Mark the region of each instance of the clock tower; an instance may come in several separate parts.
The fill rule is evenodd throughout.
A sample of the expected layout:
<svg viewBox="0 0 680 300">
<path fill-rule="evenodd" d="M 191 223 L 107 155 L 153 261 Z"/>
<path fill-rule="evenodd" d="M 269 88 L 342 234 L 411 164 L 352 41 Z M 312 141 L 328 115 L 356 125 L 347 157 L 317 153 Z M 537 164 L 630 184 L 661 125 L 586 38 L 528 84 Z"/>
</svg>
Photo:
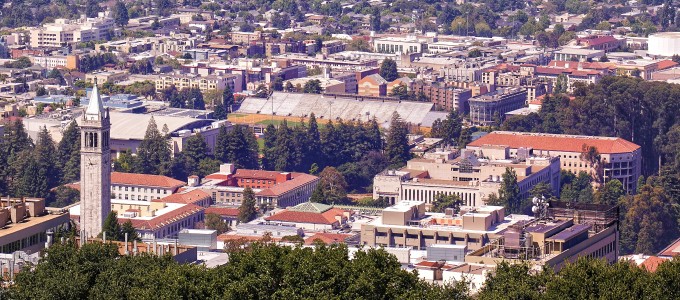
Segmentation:
<svg viewBox="0 0 680 300">
<path fill-rule="evenodd" d="M 110 118 L 108 109 L 105 109 L 99 94 L 96 79 L 92 90 L 88 106 L 82 118 L 81 126 L 81 165 L 80 178 L 81 182 L 80 201 L 80 220 L 81 232 L 84 232 L 86 238 L 93 238 L 101 233 L 104 220 L 111 210 L 111 156 L 109 144 L 110 138 Z"/>
</svg>

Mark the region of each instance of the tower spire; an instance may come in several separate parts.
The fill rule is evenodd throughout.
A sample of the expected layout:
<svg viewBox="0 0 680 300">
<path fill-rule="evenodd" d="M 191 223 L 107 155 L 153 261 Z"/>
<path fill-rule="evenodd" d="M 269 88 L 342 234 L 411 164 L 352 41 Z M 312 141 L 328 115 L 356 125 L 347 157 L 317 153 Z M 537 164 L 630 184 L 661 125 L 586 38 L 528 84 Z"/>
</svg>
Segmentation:
<svg viewBox="0 0 680 300">
<path fill-rule="evenodd" d="M 100 96 L 98 89 L 97 79 L 95 77 L 93 88 L 91 92 L 90 99 L 86 112 L 86 118 L 89 120 L 95 120 L 99 119 L 104 116 L 104 112 L 105 112 L 103 103 Z M 93 119 L 96 117 L 98 119 Z"/>
</svg>

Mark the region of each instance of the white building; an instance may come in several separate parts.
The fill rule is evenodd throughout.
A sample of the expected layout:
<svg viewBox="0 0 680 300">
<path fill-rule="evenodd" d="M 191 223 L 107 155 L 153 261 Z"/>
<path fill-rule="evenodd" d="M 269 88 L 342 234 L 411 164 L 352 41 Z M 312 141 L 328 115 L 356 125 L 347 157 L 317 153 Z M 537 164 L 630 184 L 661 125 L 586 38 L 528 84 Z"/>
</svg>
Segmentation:
<svg viewBox="0 0 680 300">
<path fill-rule="evenodd" d="M 77 20 L 60 19 L 56 19 L 54 23 L 45 24 L 41 27 L 35 28 L 30 30 L 31 37 L 30 42 L 31 47 L 61 47 L 75 43 L 93 41 L 106 39 L 115 27 L 114 20 L 103 13 L 99 13 L 99 16 L 95 18 L 87 18 L 83 16 Z"/>
<path fill-rule="evenodd" d="M 423 53 L 427 49 L 427 45 L 425 42 L 418 39 L 414 37 L 386 37 L 373 40 L 373 45 L 374 51 L 381 53 L 396 53 L 400 54 L 413 53 Z"/>
</svg>

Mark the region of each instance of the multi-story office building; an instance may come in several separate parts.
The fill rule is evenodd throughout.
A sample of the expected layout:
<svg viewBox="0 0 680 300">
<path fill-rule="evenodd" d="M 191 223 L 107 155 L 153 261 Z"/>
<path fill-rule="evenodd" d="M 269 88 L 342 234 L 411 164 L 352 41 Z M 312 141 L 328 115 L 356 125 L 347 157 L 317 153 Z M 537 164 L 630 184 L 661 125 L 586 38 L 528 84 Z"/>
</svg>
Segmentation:
<svg viewBox="0 0 680 300">
<path fill-rule="evenodd" d="M 47 69 L 52 69 L 58 67 L 64 67 L 68 69 L 75 70 L 78 68 L 79 59 L 79 55 L 68 55 L 64 56 L 28 56 L 34 65 L 37 65 Z"/>
<path fill-rule="evenodd" d="M 104 15 L 104 13 L 100 13 L 97 18 L 87 18 L 83 17 L 76 20 L 60 19 L 56 19 L 54 23 L 44 24 L 43 26 L 30 30 L 31 38 L 31 47 L 63 47 L 75 43 L 93 41 L 105 39 L 115 27 L 114 20 Z"/>
<path fill-rule="evenodd" d="M 428 250 L 427 261 L 442 259 L 430 256 L 438 249 L 447 248 L 447 262 L 494 266 L 502 262 L 528 262 L 533 265 L 551 267 L 557 271 L 568 262 L 573 262 L 580 257 L 587 257 L 604 259 L 611 263 L 616 262 L 619 254 L 618 241 L 618 206 L 578 204 L 559 202 L 550 202 L 547 208 L 541 208 L 546 212 L 534 217 L 523 215 L 506 215 L 503 207 L 494 206 L 472 207 L 460 207 L 459 212 L 449 208 L 446 213 L 427 213 L 425 203 L 416 201 L 404 201 L 383 210 L 382 215 L 366 223 L 361 225 L 361 244 L 372 247 L 387 247 L 408 248 L 416 250 Z"/>
<path fill-rule="evenodd" d="M 519 158 L 509 159 L 509 147 L 490 147 L 484 157 L 475 155 L 471 149 L 462 151 L 438 149 L 434 152 L 425 153 L 423 158 L 416 158 L 408 161 L 406 167 L 399 170 L 387 170 L 378 174 L 374 177 L 373 190 L 374 199 L 381 197 L 392 203 L 397 203 L 405 200 L 425 202 L 429 207 L 439 194 L 450 195 L 456 195 L 468 206 L 483 206 L 491 193 L 498 193 L 504 172 L 509 168 L 516 172 L 521 198 L 528 198 L 530 190 L 537 184 L 543 182 L 548 183 L 557 196 L 560 186 L 560 158 L 545 156 L 539 157 L 529 155 L 528 151 L 520 152 Z"/>
<path fill-rule="evenodd" d="M 527 93 L 526 89 L 518 87 L 514 87 L 510 88 L 500 88 L 493 92 L 476 97 L 471 98 L 468 100 L 470 107 L 470 118 L 472 123 L 476 125 L 490 125 L 497 121 L 501 121 L 505 113 L 524 107 L 524 106 L 527 101 Z"/>
<path fill-rule="evenodd" d="M 492 146 L 509 148 L 510 157 L 516 156 L 520 148 L 528 149 L 535 155 L 547 155 L 560 157 L 561 168 L 576 174 L 583 170 L 593 176 L 600 176 L 604 182 L 614 179 L 619 180 L 628 193 L 634 193 L 638 178 L 641 174 L 641 146 L 617 137 L 604 137 L 535 133 L 496 131 L 479 138 L 468 145 L 467 148 L 473 150 L 480 156 L 488 156 L 484 149 Z M 595 165 L 583 158 L 584 149 L 594 146 L 599 154 L 600 166 Z"/>
</svg>

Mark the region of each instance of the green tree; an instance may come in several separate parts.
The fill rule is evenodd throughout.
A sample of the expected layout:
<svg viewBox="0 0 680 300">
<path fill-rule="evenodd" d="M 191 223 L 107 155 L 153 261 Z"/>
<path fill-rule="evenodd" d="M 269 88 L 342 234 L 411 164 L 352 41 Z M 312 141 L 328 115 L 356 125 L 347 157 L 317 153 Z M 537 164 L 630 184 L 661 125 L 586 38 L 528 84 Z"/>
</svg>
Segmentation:
<svg viewBox="0 0 680 300">
<path fill-rule="evenodd" d="M 160 132 L 153 117 L 151 117 L 144 138 L 137 149 L 137 158 L 134 160 L 135 164 L 133 168 L 135 173 L 152 174 L 161 174 L 164 166 L 171 161 L 171 149 L 167 137 Z"/>
<path fill-rule="evenodd" d="M 51 190 L 46 198 L 46 206 L 51 207 L 63 208 L 64 207 L 76 203 L 80 200 L 80 194 L 79 190 L 63 185 Z"/>
<path fill-rule="evenodd" d="M 196 133 L 188 138 L 182 150 L 184 156 L 188 161 L 190 165 L 197 166 L 199 162 L 208 157 L 208 147 L 206 142 L 201 133 Z M 191 171 L 196 171 L 195 169 Z"/>
<path fill-rule="evenodd" d="M 391 82 L 397 79 L 399 75 L 398 76 L 397 66 L 396 62 L 393 60 L 388 58 L 384 60 L 383 60 L 382 64 L 381 64 L 379 72 L 380 76 L 386 80 L 386 81 Z"/>
<path fill-rule="evenodd" d="M 319 175 L 320 180 L 316 188 L 318 190 L 323 194 L 319 195 L 316 189 L 313 193 L 314 202 L 319 202 L 329 204 L 337 204 L 346 203 L 347 197 L 346 188 L 347 190 L 347 184 L 342 174 L 334 167 L 326 167 Z"/>
<path fill-rule="evenodd" d="M 101 8 L 98 3 L 97 0 L 87 0 L 86 2 L 85 11 L 85 15 L 89 18 L 94 18 L 98 16 L 98 14 L 101 10 Z"/>
<path fill-rule="evenodd" d="M 317 79 L 307 81 L 304 85 L 303 92 L 306 93 L 320 94 L 322 91 L 321 82 Z"/>
<path fill-rule="evenodd" d="M 389 94 L 391 96 L 399 98 L 401 100 L 405 100 L 409 98 L 408 90 L 406 86 L 407 85 L 400 84 L 396 86 L 395 86 Z"/>
<path fill-rule="evenodd" d="M 462 202 L 458 196 L 454 194 L 450 195 L 446 195 L 440 192 L 435 198 L 435 200 L 432 204 L 430 211 L 434 212 L 443 213 L 445 212 L 447 208 L 453 208 L 456 213 L 459 211 L 460 206 Z"/>
<path fill-rule="evenodd" d="M 61 139 L 57 146 L 58 159 L 59 167 L 61 170 L 61 184 L 71 183 L 80 180 L 80 129 L 76 121 L 71 121 L 64 131 Z"/>
<path fill-rule="evenodd" d="M 118 157 L 113 160 L 113 167 L 114 171 L 118 172 L 122 172 L 129 173 L 133 172 L 135 164 L 135 157 L 128 151 L 122 151 L 118 156 Z"/>
<path fill-rule="evenodd" d="M 617 205 L 621 197 L 625 195 L 625 190 L 624 192 L 623 186 L 620 181 L 616 179 L 612 179 L 604 184 L 594 195 L 594 203 L 598 204 L 611 205 Z"/>
<path fill-rule="evenodd" d="M 431 137 L 443 139 L 443 143 L 447 145 L 456 145 L 459 138 L 460 138 L 462 129 L 462 119 L 459 113 L 455 111 L 450 111 L 445 120 L 436 120 L 433 124 L 430 134 Z"/>
<path fill-rule="evenodd" d="M 129 242 L 134 241 L 141 241 L 141 238 L 130 220 L 126 220 L 123 224 L 120 229 L 119 241 L 125 241 L 125 236 L 127 233 L 127 238 Z"/>
<path fill-rule="evenodd" d="M 480 50 L 476 48 L 468 52 L 468 57 L 471 58 L 475 58 L 480 57 L 484 54 Z"/>
<path fill-rule="evenodd" d="M 275 91 L 283 91 L 284 89 L 283 78 L 279 76 L 277 76 L 274 80 L 272 84 L 272 90 Z"/>
<path fill-rule="evenodd" d="M 230 230 L 228 225 L 227 223 L 223 221 L 219 214 L 212 213 L 208 213 L 205 217 L 205 227 L 208 229 L 216 230 L 217 234 L 221 234 Z"/>
<path fill-rule="evenodd" d="M 498 191 L 498 197 L 501 203 L 503 203 L 507 209 L 507 213 L 521 213 L 521 200 L 519 187 L 517 183 L 517 175 L 515 171 L 510 167 L 506 167 L 506 169 L 502 176 L 502 179 L 500 187 Z"/>
<path fill-rule="evenodd" d="M 376 32 L 380 32 L 381 30 L 381 16 L 380 9 L 374 9 L 372 14 L 371 15 L 370 20 L 371 30 Z"/>
<path fill-rule="evenodd" d="M 241 204 L 239 208 L 238 218 L 240 223 L 246 223 L 254 219 L 257 215 L 256 206 L 257 204 L 253 190 L 249 187 L 246 187 L 243 192 L 243 199 Z"/>
<path fill-rule="evenodd" d="M 392 117 L 389 130 L 387 134 L 385 146 L 385 153 L 390 162 L 390 166 L 394 168 L 402 166 L 411 158 L 410 148 L 408 142 L 408 129 L 406 123 L 401 118 L 398 113 L 395 112 Z"/>
<path fill-rule="evenodd" d="M 111 13 L 117 26 L 125 27 L 128 23 L 129 19 L 128 10 L 123 1 L 117 0 L 119 1 L 116 1 L 112 9 Z"/>
<path fill-rule="evenodd" d="M 105 233 L 106 239 L 115 241 L 120 240 L 121 230 L 122 229 L 118 221 L 117 215 L 116 211 L 111 211 L 107 216 L 102 227 L 102 231 L 101 236 L 103 238 Z"/>
</svg>

